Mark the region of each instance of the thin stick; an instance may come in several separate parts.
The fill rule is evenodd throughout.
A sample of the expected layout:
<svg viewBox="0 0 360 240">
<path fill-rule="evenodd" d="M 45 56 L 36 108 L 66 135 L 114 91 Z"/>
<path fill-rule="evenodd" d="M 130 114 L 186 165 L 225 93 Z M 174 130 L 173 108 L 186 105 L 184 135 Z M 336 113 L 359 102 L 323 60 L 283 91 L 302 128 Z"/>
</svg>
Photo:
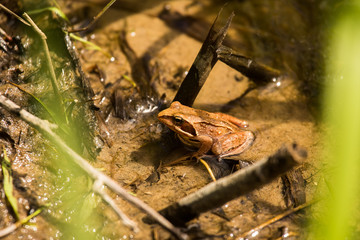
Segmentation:
<svg viewBox="0 0 360 240">
<path fill-rule="evenodd" d="M 48 122 L 39 118 L 35 116 L 23 109 L 22 109 L 16 104 L 0 94 L 0 106 L 10 112 L 15 114 L 34 128 L 46 136 L 61 150 L 68 156 L 82 169 L 93 179 L 102 182 L 107 186 L 115 193 L 133 205 L 152 217 L 157 222 L 167 230 L 179 239 L 187 239 L 187 235 L 181 233 L 179 229 L 175 227 L 165 218 L 156 211 L 139 199 L 135 197 L 130 194 L 116 182 L 112 179 L 106 175 L 96 169 L 83 158 L 69 147 L 58 135 L 53 132 Z"/>
<path fill-rule="evenodd" d="M 4 5 L 0 3 L 0 7 L 10 14 L 14 16 L 16 18 L 23 23 L 28 26 L 32 26 L 22 18 L 13 12 L 9 9 L 4 6 Z"/>
<path fill-rule="evenodd" d="M 227 202 L 258 188 L 272 181 L 277 177 L 289 170 L 296 165 L 303 161 L 306 157 L 306 152 L 295 144 L 283 146 L 278 152 L 266 159 L 261 160 L 246 168 L 228 176 L 211 183 L 194 193 L 187 196 L 176 203 L 171 205 L 159 212 L 176 225 L 181 226 L 192 219 L 197 217 L 202 213 L 221 206 Z M 151 219 L 147 219 L 143 219 L 148 222 L 151 222 Z"/>
<path fill-rule="evenodd" d="M 92 21 L 85 27 L 77 29 L 68 30 L 69 33 L 76 32 L 84 31 L 88 29 L 97 22 L 97 21 L 107 10 L 116 0 L 111 0 L 95 17 L 93 17 Z"/>
<path fill-rule="evenodd" d="M 286 211 L 263 223 L 252 229 L 244 233 L 240 238 L 244 238 L 244 240 L 247 236 L 252 234 L 262 229 L 271 224 L 276 222 L 289 215 L 305 208 L 310 206 L 311 205 L 317 201 L 311 201 L 309 202 L 308 202 L 298 206 L 299 207 L 289 209 Z"/>
<path fill-rule="evenodd" d="M 64 105 L 62 97 L 60 93 L 58 84 L 57 80 L 52 61 L 47 43 L 47 38 L 46 36 L 41 30 L 30 17 L 27 13 L 22 14 L 31 25 L 38 34 L 39 34 L 43 44 L 45 52 L 47 65 L 50 72 L 51 78 L 51 82 L 55 95 L 58 99 L 60 102 L 62 113 L 63 113 L 67 123 L 67 120 Z"/>
<path fill-rule="evenodd" d="M 11 38 L 1 27 L 0 29 L 0 34 L 1 36 L 5 36 L 7 39 L 11 39 Z"/>
<path fill-rule="evenodd" d="M 139 229 L 136 223 L 127 217 L 123 212 L 116 204 L 112 198 L 103 190 L 103 184 L 101 181 L 97 180 L 96 179 L 93 185 L 93 191 L 96 193 L 114 210 L 122 221 L 124 225 L 128 227 L 135 232 L 139 232 Z"/>
</svg>

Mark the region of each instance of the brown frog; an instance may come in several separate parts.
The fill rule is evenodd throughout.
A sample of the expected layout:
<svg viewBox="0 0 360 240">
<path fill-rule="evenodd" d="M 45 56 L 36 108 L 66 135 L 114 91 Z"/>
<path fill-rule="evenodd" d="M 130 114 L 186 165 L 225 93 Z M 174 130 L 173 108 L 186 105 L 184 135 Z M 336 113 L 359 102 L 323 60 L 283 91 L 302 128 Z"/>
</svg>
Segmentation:
<svg viewBox="0 0 360 240">
<path fill-rule="evenodd" d="M 223 113 L 212 113 L 197 109 L 185 106 L 175 100 L 169 108 L 162 111 L 158 114 L 158 119 L 176 133 L 179 138 L 185 145 L 199 149 L 191 156 L 197 158 L 205 155 L 211 151 L 219 160 L 220 158 L 239 154 L 251 146 L 255 138 L 254 134 L 250 130 L 243 130 L 248 127 L 248 123 L 244 121 Z"/>
</svg>

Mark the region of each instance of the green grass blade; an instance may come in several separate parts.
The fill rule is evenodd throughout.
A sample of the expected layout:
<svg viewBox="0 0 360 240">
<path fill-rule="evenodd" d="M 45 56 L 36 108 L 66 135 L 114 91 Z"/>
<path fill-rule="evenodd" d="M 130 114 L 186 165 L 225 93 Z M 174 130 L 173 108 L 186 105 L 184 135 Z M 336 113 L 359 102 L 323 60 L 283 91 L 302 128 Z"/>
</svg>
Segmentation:
<svg viewBox="0 0 360 240">
<path fill-rule="evenodd" d="M 1 166 L 2 164 L 3 180 L 3 184 L 5 195 L 15 215 L 17 220 L 19 220 L 18 208 L 17 203 L 17 199 L 14 197 L 13 192 L 14 187 L 13 186 L 13 180 L 12 176 L 11 163 L 7 155 L 5 148 L 3 148 L 3 160 Z"/>
<path fill-rule="evenodd" d="M 59 8 L 55 7 L 45 7 L 47 8 L 38 9 L 26 12 L 30 15 L 38 14 L 43 12 L 45 11 L 49 11 L 53 12 L 57 15 L 65 20 L 65 21 L 70 22 L 68 18 L 67 17 L 64 12 L 62 12 Z"/>
<path fill-rule="evenodd" d="M 42 212 L 43 208 L 44 207 L 42 207 L 38 209 L 30 215 L 26 217 L 25 218 L 20 220 L 20 224 L 23 224 L 21 225 L 25 224 L 30 220 Z"/>
<path fill-rule="evenodd" d="M 111 54 L 110 54 L 104 50 L 100 47 L 95 44 L 80 37 L 72 33 L 69 34 L 71 38 L 78 41 L 83 43 L 84 44 L 90 49 L 96 50 L 101 52 L 106 56 L 109 58 L 111 58 Z"/>
<path fill-rule="evenodd" d="M 103 11 L 99 12 L 95 18 L 96 19 L 100 18 L 108 9 L 109 8 L 110 8 L 113 3 L 115 3 L 116 0 L 112 0 L 101 10 Z"/>
<path fill-rule="evenodd" d="M 53 112 L 54 111 L 51 111 L 49 107 L 48 108 L 44 102 L 43 102 L 33 94 L 28 91 L 21 86 L 17 84 L 11 82 L 7 82 L 10 83 L 12 85 L 16 86 L 18 89 L 25 93 L 29 95 L 40 104 L 49 115 L 54 122 L 68 135 L 70 135 L 70 131 L 69 126 L 65 124 L 60 120 L 59 120 Z M 66 119 L 68 119 L 67 114 L 66 112 Z"/>
<path fill-rule="evenodd" d="M 21 86 L 12 82 L 8 82 L 12 85 L 16 87 L 23 92 L 29 95 L 41 105 L 48 114 L 49 114 L 53 121 L 55 121 L 57 123 L 55 116 L 51 110 L 38 98 L 34 95 L 25 89 Z"/>
<path fill-rule="evenodd" d="M 132 79 L 132 78 L 127 75 L 123 74 L 122 77 L 126 80 L 135 88 L 137 87 L 137 85 Z"/>
</svg>

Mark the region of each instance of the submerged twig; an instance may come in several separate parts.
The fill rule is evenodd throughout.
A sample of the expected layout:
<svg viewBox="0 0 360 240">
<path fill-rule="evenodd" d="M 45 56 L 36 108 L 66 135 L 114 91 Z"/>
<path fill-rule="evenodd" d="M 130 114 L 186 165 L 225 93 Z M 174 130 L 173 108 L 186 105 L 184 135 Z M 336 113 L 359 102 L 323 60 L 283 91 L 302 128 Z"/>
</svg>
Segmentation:
<svg viewBox="0 0 360 240">
<path fill-rule="evenodd" d="M 289 216 L 291 214 L 301 210 L 308 207 L 316 202 L 317 201 L 311 201 L 306 203 L 305 203 L 294 208 L 289 209 L 282 213 L 267 221 L 248 231 L 242 234 L 243 235 L 239 238 L 244 238 L 244 239 L 248 236 L 278 221 L 285 217 Z"/>
<path fill-rule="evenodd" d="M 207 37 L 202 46 L 196 58 L 187 75 L 181 85 L 173 101 L 178 101 L 187 106 L 192 106 L 193 103 L 196 97 L 206 80 L 211 70 L 217 61 L 217 56 L 216 51 L 221 45 L 226 35 L 227 31 L 234 16 L 234 12 L 229 16 L 224 26 L 218 31 L 216 25 L 217 21 L 220 16 L 221 12 L 220 12 L 214 22 L 209 32 Z"/>
<path fill-rule="evenodd" d="M 97 22 L 97 21 L 107 10 L 116 0 L 111 0 L 95 17 L 93 17 L 92 21 L 86 26 L 82 28 L 77 29 L 73 29 L 67 31 L 69 32 L 75 32 L 86 31 L 88 29 Z"/>
<path fill-rule="evenodd" d="M 135 232 L 139 232 L 139 230 L 137 224 L 127 217 L 123 212 L 116 204 L 112 198 L 106 193 L 104 192 L 103 188 L 103 184 L 101 181 L 97 180 L 96 180 L 93 185 L 93 191 L 99 195 L 109 206 L 111 206 L 116 213 L 122 221 L 124 225 L 128 227 L 134 231 Z"/>
<path fill-rule="evenodd" d="M 145 59 L 137 56 L 135 52 L 127 40 L 126 35 L 126 24 L 121 32 L 120 31 L 119 37 L 120 49 L 124 54 L 127 60 L 130 65 L 131 71 L 131 79 L 128 75 L 123 75 L 124 79 L 130 82 L 133 87 L 139 92 L 142 97 L 151 96 L 156 96 L 155 92 L 150 84 L 150 80 L 151 78 L 146 70 L 145 65 Z"/>
<path fill-rule="evenodd" d="M 217 55 L 218 59 L 234 69 L 238 71 L 243 75 L 249 78 L 251 82 L 246 90 L 238 97 L 222 107 L 220 112 L 227 112 L 230 110 L 230 106 L 233 106 L 242 99 L 250 92 L 254 90 L 258 87 L 263 86 L 270 83 L 280 84 L 281 77 L 281 73 L 279 70 L 258 62 L 250 58 L 244 56 L 238 53 L 232 49 L 226 46 L 222 46 L 217 49 Z"/>
<path fill-rule="evenodd" d="M 198 191 L 188 196 L 160 211 L 160 213 L 176 225 L 182 225 L 204 212 L 221 206 L 227 202 L 260 187 L 270 182 L 296 165 L 302 162 L 306 157 L 306 151 L 294 144 L 288 146 L 284 146 L 278 150 L 278 152 L 273 155 L 231 175 L 218 180 L 209 184 Z M 151 221 L 149 218 L 144 220 Z"/>
<path fill-rule="evenodd" d="M 285 203 L 287 207 L 296 207 L 305 203 L 306 202 L 305 181 L 299 168 L 297 168 L 291 171 L 290 171 L 282 176 L 281 178 L 283 185 L 282 190 L 282 194 L 284 198 Z"/>
<path fill-rule="evenodd" d="M 241 55 L 235 51 L 230 48 L 225 46 L 221 46 L 221 47 L 217 49 L 217 55 L 220 60 L 229 66 L 237 70 L 244 75 L 252 80 L 256 85 L 261 85 L 265 83 L 269 83 L 275 81 L 281 75 L 280 71 L 264 64 L 256 62 L 256 61 L 247 57 Z"/>
<path fill-rule="evenodd" d="M 49 124 L 49 122 L 41 119 L 22 109 L 16 104 L 0 94 L 0 106 L 8 111 L 17 115 L 31 126 L 36 129 L 40 132 L 45 135 L 65 154 L 70 158 L 94 180 L 99 181 L 103 183 L 111 189 L 111 190 L 130 203 L 152 217 L 158 223 L 163 227 L 170 232 L 179 239 L 185 239 L 188 237 L 182 233 L 179 229 L 173 226 L 170 222 L 157 212 L 149 206 L 139 199 L 131 195 L 116 182 L 112 179 L 95 168 L 77 153 L 68 146 L 56 133 L 52 131 L 54 124 Z"/>
<path fill-rule="evenodd" d="M 31 25 L 19 16 L 9 9 L 2 4 L 0 2 L 0 8 L 4 9 L 5 11 L 12 15 L 16 18 L 23 23 L 28 26 L 32 26 Z"/>
</svg>

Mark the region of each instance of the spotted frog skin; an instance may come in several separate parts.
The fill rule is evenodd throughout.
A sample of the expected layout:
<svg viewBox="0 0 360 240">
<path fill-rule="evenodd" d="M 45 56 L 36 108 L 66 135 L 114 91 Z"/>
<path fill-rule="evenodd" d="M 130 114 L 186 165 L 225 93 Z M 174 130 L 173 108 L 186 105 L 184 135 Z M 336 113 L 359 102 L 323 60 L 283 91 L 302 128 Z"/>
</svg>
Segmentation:
<svg viewBox="0 0 360 240">
<path fill-rule="evenodd" d="M 211 152 L 219 159 L 229 156 L 238 155 L 251 146 L 255 138 L 254 134 L 250 130 L 245 130 L 248 126 L 247 122 L 223 113 L 213 113 L 185 106 L 175 100 L 170 107 L 162 111 L 158 115 L 158 119 L 173 131 L 174 131 L 182 142 L 186 145 L 197 149 L 197 151 L 192 154 L 192 157 L 198 158 Z"/>
</svg>

